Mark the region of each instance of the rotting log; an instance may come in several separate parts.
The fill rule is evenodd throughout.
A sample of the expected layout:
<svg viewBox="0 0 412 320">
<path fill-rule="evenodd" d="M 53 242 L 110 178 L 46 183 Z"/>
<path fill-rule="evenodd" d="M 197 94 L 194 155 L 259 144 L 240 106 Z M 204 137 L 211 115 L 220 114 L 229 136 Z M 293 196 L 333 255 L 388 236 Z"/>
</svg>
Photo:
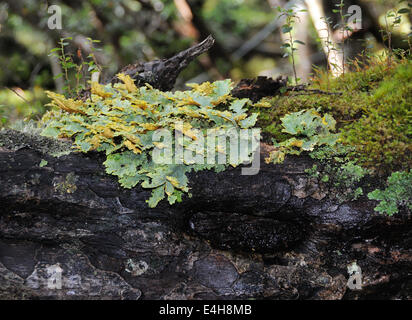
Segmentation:
<svg viewBox="0 0 412 320">
<path fill-rule="evenodd" d="M 411 216 L 403 213 L 391 218 L 376 214 L 373 210 L 375 204 L 363 198 L 353 202 L 339 203 L 317 181 L 305 175 L 305 169 L 313 167 L 313 160 L 306 156 L 290 157 L 281 165 L 267 165 L 262 161 L 259 175 L 242 177 L 240 168 L 232 168 L 220 173 L 205 171 L 191 174 L 189 178 L 192 197 L 173 207 L 162 201 L 154 210 L 147 207 L 150 191 L 138 187 L 128 190 L 120 187 L 115 177 L 107 175 L 102 164 L 103 156 L 97 153 L 82 154 L 70 152 L 70 142 L 47 139 L 35 134 L 4 130 L 0 132 L 0 299 L 246 299 L 297 299 L 412 298 L 411 270 L 412 254 Z M 170 59 L 132 65 L 120 71 L 132 76 L 138 86 L 148 83 L 162 90 L 170 90 L 181 70 L 191 61 L 213 45 L 213 38 L 209 38 Z M 273 79 L 259 78 L 255 80 L 242 80 L 232 93 L 235 97 L 247 97 L 255 101 L 262 97 L 276 94 L 287 84 L 283 78 Z M 347 265 L 355 260 L 362 269 L 364 287 L 360 292 L 347 289 Z M 52 279 L 61 281 L 61 289 Z M 262 148 L 261 160 L 267 152 Z"/>
<path fill-rule="evenodd" d="M 105 174 L 102 155 L 95 153 L 84 154 L 72 153 L 56 158 L 49 154 L 55 143 L 48 139 L 3 129 L 0 133 L 0 262 L 0 299 L 239 299 L 243 298 L 272 299 L 364 299 L 369 298 L 412 299 L 412 223 L 411 216 L 404 213 L 389 218 L 373 212 L 375 204 L 364 198 L 351 202 L 337 203 L 327 194 L 320 194 L 317 182 L 306 175 L 304 170 L 313 166 L 313 159 L 305 156 L 287 158 L 283 164 L 267 166 L 262 159 L 260 172 L 254 176 L 242 176 L 239 168 L 231 168 L 220 173 L 205 171 L 191 174 L 189 178 L 192 196 L 184 198 L 182 203 L 171 206 L 163 200 L 155 209 L 149 209 L 145 201 L 151 193 L 139 187 L 128 190 L 120 187 L 115 177 Z M 354 261 L 362 268 L 363 289 L 355 292 L 347 288 L 347 265 Z M 50 287 L 51 267 L 62 269 L 62 289 Z"/>
</svg>

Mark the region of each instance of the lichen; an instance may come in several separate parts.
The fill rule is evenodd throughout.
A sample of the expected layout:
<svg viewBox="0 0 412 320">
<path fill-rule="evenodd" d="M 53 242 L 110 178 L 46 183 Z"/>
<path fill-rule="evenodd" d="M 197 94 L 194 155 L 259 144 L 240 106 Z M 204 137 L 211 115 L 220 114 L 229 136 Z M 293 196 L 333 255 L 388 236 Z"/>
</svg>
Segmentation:
<svg viewBox="0 0 412 320">
<path fill-rule="evenodd" d="M 400 172 L 395 172 L 389 177 L 387 182 L 387 186 L 385 190 L 380 190 L 378 189 L 368 194 L 369 199 L 379 201 L 378 207 L 376 205 L 375 211 L 386 214 L 390 216 L 399 212 L 399 210 L 401 207 L 405 208 L 410 211 L 412 211 L 412 170 L 408 171 Z"/>
<path fill-rule="evenodd" d="M 39 163 L 39 167 L 42 167 L 47 166 L 48 162 L 47 160 L 41 159 L 41 162 Z"/>
<path fill-rule="evenodd" d="M 286 154 L 300 155 L 303 151 L 313 151 L 324 145 L 329 146 L 335 146 L 339 138 L 339 135 L 332 133 L 335 129 L 336 121 L 329 114 L 325 114 L 323 117 L 314 109 L 309 109 L 311 110 L 302 111 L 289 114 L 280 119 L 283 127 L 282 131 L 293 136 L 293 137 L 280 143 L 273 139 L 275 150 L 270 153 L 269 157 L 265 159 L 267 163 L 274 162 L 275 164 L 283 162 Z"/>
<path fill-rule="evenodd" d="M 305 170 L 306 173 L 312 178 L 317 180 L 322 190 L 329 190 L 329 193 L 340 202 L 351 201 L 356 200 L 363 195 L 363 190 L 361 186 L 363 178 L 372 172 L 371 171 L 360 166 L 349 157 L 348 154 L 351 148 L 342 145 L 338 145 L 333 147 L 327 146 L 322 147 L 310 154 L 310 157 L 316 160 L 318 164 L 313 165 L 313 167 Z"/>
<path fill-rule="evenodd" d="M 144 261 L 143 260 L 135 262 L 133 259 L 128 259 L 126 262 L 125 272 L 131 273 L 132 276 L 139 276 L 143 274 L 147 271 L 149 267 L 147 263 Z"/>
<path fill-rule="evenodd" d="M 219 161 L 219 154 L 227 154 L 225 150 L 234 149 L 226 139 L 227 135 L 236 136 L 242 131 L 253 127 L 257 119 L 258 113 L 247 114 L 249 99 L 236 99 L 230 95 L 233 85 L 231 80 L 227 80 L 188 85 L 193 90 L 170 92 L 163 92 L 148 86 L 137 88 L 129 76 L 118 74 L 123 83 L 101 85 L 97 83 L 92 84 L 91 97 L 84 101 L 69 99 L 60 94 L 47 92 L 51 100 L 50 106 L 54 108 L 43 116 L 41 122 L 44 126 L 41 134 L 46 137 L 71 139 L 75 148 L 84 153 L 95 151 L 105 153 L 106 159 L 103 163 L 107 173 L 117 176 L 121 186 L 130 189 L 140 184 L 143 188 L 152 190 L 151 196 L 147 201 L 149 207 L 154 207 L 164 198 L 171 204 L 182 201 L 182 197 L 187 194 L 190 198 L 187 174 L 192 171 L 211 170 L 219 171 L 230 165 L 234 167 L 253 159 L 252 155 L 257 147 L 249 137 L 238 139 L 237 144 L 248 146 L 236 157 L 225 157 L 226 161 Z M 204 141 L 218 141 L 211 152 L 205 149 Z M 172 135 L 183 137 L 173 141 Z M 170 139 L 163 134 L 169 134 Z M 183 156 L 179 153 L 181 147 Z M 217 158 L 210 161 L 210 157 Z"/>
</svg>

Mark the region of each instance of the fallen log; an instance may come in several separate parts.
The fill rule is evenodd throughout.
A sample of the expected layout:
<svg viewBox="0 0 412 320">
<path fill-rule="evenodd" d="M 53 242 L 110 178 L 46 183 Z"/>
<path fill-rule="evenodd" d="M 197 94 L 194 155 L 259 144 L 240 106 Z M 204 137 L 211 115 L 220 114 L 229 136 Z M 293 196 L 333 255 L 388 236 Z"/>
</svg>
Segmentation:
<svg viewBox="0 0 412 320">
<path fill-rule="evenodd" d="M 304 170 L 313 167 L 313 160 L 308 156 L 289 157 L 280 165 L 267 165 L 262 160 L 260 172 L 254 176 L 242 176 L 239 168 L 231 168 L 220 173 L 204 171 L 191 174 L 189 178 L 192 196 L 184 198 L 182 203 L 171 206 L 163 200 L 154 210 L 146 206 L 150 191 L 137 187 L 130 190 L 119 187 L 116 177 L 105 174 L 101 155 L 97 153 L 70 153 L 56 158 L 49 153 L 65 154 L 70 144 L 10 130 L 2 130 L 0 137 L 0 299 L 242 299 L 246 298 L 269 299 L 364 299 L 369 298 L 412 299 L 411 263 L 412 259 L 412 216 L 402 213 L 391 218 L 374 213 L 374 203 L 365 198 L 340 204 L 319 188 L 317 181 L 307 175 Z M 347 287 L 347 265 L 354 261 L 362 269 L 363 290 L 352 290 Z"/>
</svg>

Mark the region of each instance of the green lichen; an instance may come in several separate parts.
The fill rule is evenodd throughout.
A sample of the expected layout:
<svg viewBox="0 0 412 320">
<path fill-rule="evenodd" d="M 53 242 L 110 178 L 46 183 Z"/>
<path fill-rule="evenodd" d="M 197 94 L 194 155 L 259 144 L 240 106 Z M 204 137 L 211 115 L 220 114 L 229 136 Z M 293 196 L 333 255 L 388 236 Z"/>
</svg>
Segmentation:
<svg viewBox="0 0 412 320">
<path fill-rule="evenodd" d="M 312 168 L 308 169 L 305 170 L 305 174 L 306 172 L 310 177 L 317 178 L 320 176 L 320 172 L 318 171 L 318 167 L 315 163 Z"/>
<path fill-rule="evenodd" d="M 356 199 L 363 195 L 363 190 L 361 186 L 362 179 L 370 173 L 369 170 L 360 166 L 350 159 L 348 154 L 352 148 L 339 144 L 335 146 L 324 146 L 316 150 L 309 155 L 319 163 L 316 164 L 311 168 L 304 171 L 310 176 L 317 179 L 326 186 L 323 188 L 329 190 L 331 194 L 340 202 L 357 200 Z"/>
<path fill-rule="evenodd" d="M 39 167 L 43 167 L 47 165 L 48 163 L 49 162 L 43 159 L 41 159 L 41 161 L 39 165 Z"/>
<path fill-rule="evenodd" d="M 280 143 L 274 142 L 275 150 L 271 152 L 266 162 L 282 163 L 286 154 L 300 155 L 303 151 L 308 151 L 312 158 L 316 159 L 321 168 L 316 164 L 311 168 L 305 171 L 311 177 L 316 179 L 325 186 L 323 191 L 327 191 L 340 202 L 358 199 L 363 194 L 363 190 L 359 185 L 361 180 L 368 172 L 368 170 L 358 165 L 346 155 L 353 149 L 338 143 L 339 135 L 332 132 L 335 130 L 335 119 L 326 113 L 323 117 L 313 109 L 305 111 L 301 111 L 289 114 L 281 119 L 283 131 L 292 137 Z"/>
<path fill-rule="evenodd" d="M 412 209 L 412 170 L 408 171 L 398 172 L 393 172 L 387 181 L 387 186 L 385 190 L 380 190 L 378 189 L 368 194 L 368 199 L 380 201 L 376 207 L 374 211 L 391 216 L 394 214 L 398 213 L 401 207 L 407 208 L 410 212 Z"/>
<path fill-rule="evenodd" d="M 267 163 L 273 162 L 276 163 L 282 163 L 286 154 L 298 155 L 305 151 L 313 151 L 323 145 L 329 146 L 333 146 L 336 144 L 339 137 L 337 134 L 332 133 L 335 129 L 336 121 L 328 114 L 321 116 L 314 108 L 306 111 L 303 110 L 298 112 L 288 114 L 284 117 L 280 119 L 283 128 L 282 131 L 292 136 L 291 138 L 282 142 L 278 143 L 273 139 L 275 150 L 271 152 L 266 160 Z"/>
<path fill-rule="evenodd" d="M 228 135 L 237 136 L 241 129 L 248 129 L 254 126 L 257 118 L 257 113 L 247 114 L 249 99 L 235 99 L 230 94 L 234 84 L 229 80 L 190 85 L 193 90 L 170 92 L 163 92 L 148 86 L 138 88 L 130 77 L 123 74 L 116 75 L 124 83 L 102 85 L 93 81 L 91 91 L 91 97 L 85 101 L 69 99 L 59 94 L 48 92 L 53 110 L 43 116 L 44 129 L 41 134 L 48 137 L 71 139 L 76 149 L 82 152 L 97 151 L 105 154 L 106 159 L 103 163 L 107 173 L 117 176 L 121 187 L 132 188 L 139 184 L 144 188 L 151 190 L 151 197 L 147 200 L 149 207 L 154 207 L 166 197 L 170 204 L 182 201 L 182 196 L 189 193 L 187 174 L 192 171 L 209 170 L 221 170 L 229 165 L 236 166 L 251 160 L 251 156 L 253 152 L 250 138 L 238 138 L 237 143 L 246 143 L 250 152 L 239 153 L 237 159 L 226 157 L 231 142 L 226 139 Z M 168 154 L 168 159 L 163 163 L 154 160 L 157 153 Z M 214 142 L 213 150 L 206 150 L 203 142 L 209 139 Z M 172 141 L 167 141 L 160 133 L 160 129 L 169 133 Z M 225 161 L 219 161 L 219 154 L 225 155 Z M 214 138 L 208 135 L 213 130 Z M 177 153 L 177 149 L 182 149 L 182 154 Z M 171 138 L 180 135 L 179 139 Z"/>
</svg>

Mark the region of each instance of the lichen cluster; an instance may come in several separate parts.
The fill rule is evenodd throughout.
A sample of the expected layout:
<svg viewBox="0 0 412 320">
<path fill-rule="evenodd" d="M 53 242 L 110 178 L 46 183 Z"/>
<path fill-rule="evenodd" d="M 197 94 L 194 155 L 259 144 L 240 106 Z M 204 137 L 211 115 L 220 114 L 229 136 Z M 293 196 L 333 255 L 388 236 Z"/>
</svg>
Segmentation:
<svg viewBox="0 0 412 320">
<path fill-rule="evenodd" d="M 412 212 L 412 170 L 408 171 L 398 172 L 393 172 L 387 181 L 386 187 L 383 191 L 378 189 L 373 191 L 368 194 L 369 199 L 380 201 L 379 202 L 378 206 L 375 207 L 375 211 L 386 214 L 390 216 L 399 212 L 399 209 L 402 207 L 408 209 Z"/>
<path fill-rule="evenodd" d="M 310 152 L 321 146 L 334 146 L 337 142 L 339 138 L 339 135 L 334 133 L 336 121 L 328 114 L 322 116 L 314 109 L 287 114 L 285 117 L 281 118 L 282 131 L 294 137 L 279 143 L 274 139 L 273 139 L 275 151 L 271 152 L 266 162 L 282 163 L 287 153 L 288 154 L 299 155 L 304 151 Z"/>
<path fill-rule="evenodd" d="M 50 105 L 54 108 L 43 116 L 44 129 L 42 135 L 50 137 L 72 139 L 75 148 L 82 152 L 96 151 L 105 153 L 107 158 L 104 163 L 107 173 L 117 176 L 121 185 L 126 188 L 131 188 L 140 183 L 142 187 L 152 190 L 152 196 L 148 201 L 149 207 L 155 207 L 166 195 L 170 204 L 181 201 L 183 193 L 189 192 L 187 172 L 207 169 L 222 170 L 228 165 L 236 166 L 241 163 L 249 161 L 253 151 L 252 147 L 245 157 L 240 157 L 235 161 L 227 156 L 223 164 L 216 159 L 215 163 L 209 163 L 210 156 L 198 148 L 197 143 L 208 138 L 206 134 L 211 130 L 216 132 L 213 156 L 217 158 L 220 152 L 225 154 L 229 144 L 225 136 L 223 141 L 218 136 L 227 134 L 227 130 L 238 130 L 254 127 L 258 113 L 246 114 L 249 99 L 235 99 L 231 97 L 232 82 L 228 80 L 211 83 L 207 82 L 200 85 L 193 84 L 190 91 L 162 92 L 149 86 L 137 88 L 130 76 L 119 74 L 118 77 L 123 83 L 103 85 L 93 82 L 91 89 L 91 97 L 85 101 L 66 98 L 62 95 L 51 92 L 46 93 L 52 100 Z M 168 145 L 163 141 L 156 141 L 153 135 L 161 129 L 181 135 L 181 139 L 173 139 L 172 145 Z M 154 150 L 172 151 L 172 163 L 156 163 L 152 161 Z M 196 156 L 196 161 L 188 161 L 179 157 L 174 151 L 178 147 L 182 149 L 184 154 L 189 153 Z"/>
<path fill-rule="evenodd" d="M 106 172 L 117 176 L 121 185 L 129 189 L 140 183 L 143 188 L 151 189 L 152 195 L 148 202 L 150 207 L 154 207 L 166 196 L 170 204 L 181 201 L 183 193 L 189 193 L 187 173 L 207 169 L 222 170 L 229 165 L 234 166 L 252 160 L 253 146 L 246 156 L 235 161 L 226 157 L 226 163 L 208 162 L 209 154 L 197 148 L 197 143 L 208 140 L 207 133 L 211 130 L 217 132 L 233 129 L 238 130 L 253 128 L 257 121 L 257 109 L 261 113 L 257 126 L 262 128 L 266 140 L 272 140 L 275 148 L 265 161 L 279 163 L 289 154 L 296 155 L 306 152 L 319 163 L 306 173 L 316 178 L 332 192 L 340 202 L 354 200 L 363 195 L 362 182 L 367 175 L 386 176 L 397 170 L 408 170 L 412 167 L 411 120 L 412 92 L 412 63 L 405 58 L 394 61 L 391 66 L 372 60 L 365 66 L 336 79 L 325 80 L 325 75 L 320 74 L 314 79 L 312 88 L 341 92 L 341 95 L 328 95 L 290 94 L 262 100 L 252 106 L 249 99 L 235 99 L 230 94 L 234 84 L 229 80 L 189 85 L 192 89 L 187 91 L 163 92 L 149 86 L 138 88 L 130 77 L 119 73 L 118 78 L 123 82 L 113 85 L 103 85 L 92 83 L 90 98 L 85 101 L 66 98 L 53 92 L 48 92 L 53 109 L 44 115 L 42 136 L 71 139 L 75 148 L 82 152 L 97 151 L 106 153 Z M 411 209 L 406 186 L 410 181 L 410 175 L 396 173 L 403 184 L 394 186 L 394 178 L 388 179 L 388 190 L 369 193 L 369 198 L 381 201 L 377 211 L 391 215 L 401 206 Z M 174 153 L 172 163 L 162 164 L 152 162 L 154 149 L 166 150 L 179 148 L 204 161 L 189 161 Z M 181 140 L 175 139 L 170 147 L 154 138 L 154 134 L 161 128 L 182 136 Z M 216 135 L 214 150 L 217 158 L 231 147 L 225 137 L 224 143 Z"/>
</svg>

